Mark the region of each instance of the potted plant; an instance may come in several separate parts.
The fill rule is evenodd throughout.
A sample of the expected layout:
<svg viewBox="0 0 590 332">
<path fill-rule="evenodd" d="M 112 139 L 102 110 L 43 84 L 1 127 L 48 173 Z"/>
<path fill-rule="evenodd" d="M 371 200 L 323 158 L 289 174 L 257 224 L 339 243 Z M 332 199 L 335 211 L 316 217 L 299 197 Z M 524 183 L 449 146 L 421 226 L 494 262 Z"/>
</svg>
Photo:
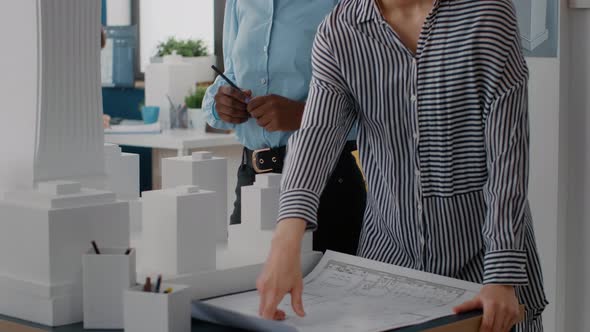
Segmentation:
<svg viewBox="0 0 590 332">
<path fill-rule="evenodd" d="M 190 92 L 188 96 L 185 97 L 185 104 L 188 109 L 189 116 L 191 127 L 196 129 L 198 132 L 203 133 L 205 132 L 206 122 L 203 116 L 202 111 L 202 103 L 208 86 L 196 86 L 194 90 Z"/>
<path fill-rule="evenodd" d="M 159 43 L 156 48 L 156 54 L 154 58 L 152 58 L 152 62 L 157 63 L 166 62 L 165 58 L 173 56 L 180 56 L 182 62 L 190 64 L 196 67 L 196 72 L 195 82 L 210 82 L 214 80 L 215 75 L 209 66 L 216 64 L 216 56 L 210 54 L 209 49 L 205 41 L 198 39 L 178 39 L 174 37 L 170 37 L 166 40 Z"/>
</svg>

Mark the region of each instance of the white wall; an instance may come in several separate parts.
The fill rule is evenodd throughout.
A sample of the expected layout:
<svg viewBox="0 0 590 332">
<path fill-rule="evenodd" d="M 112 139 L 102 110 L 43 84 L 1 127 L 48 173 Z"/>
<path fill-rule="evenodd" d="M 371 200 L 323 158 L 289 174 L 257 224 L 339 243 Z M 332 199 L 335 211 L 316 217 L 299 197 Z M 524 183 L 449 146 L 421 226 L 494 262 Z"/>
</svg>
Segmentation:
<svg viewBox="0 0 590 332">
<path fill-rule="evenodd" d="M 590 265 L 590 159 L 590 38 L 590 10 L 570 10 L 570 31 L 571 38 L 570 75 L 571 80 L 569 98 L 571 102 L 567 111 L 569 124 L 568 132 L 569 192 L 568 201 L 567 238 L 567 285 L 566 316 L 567 326 L 566 331 L 590 331 Z"/>
<path fill-rule="evenodd" d="M 534 220 L 535 233 L 542 265 L 546 292 L 548 299 L 551 303 L 544 312 L 544 325 L 547 332 L 555 331 L 555 305 L 557 278 L 557 244 L 556 237 L 558 221 L 558 189 L 559 143 L 559 83 L 560 63 L 558 59 L 538 58 L 527 58 L 530 71 L 529 94 L 529 104 L 531 135 L 531 166 L 529 190 L 529 197 Z"/>
</svg>

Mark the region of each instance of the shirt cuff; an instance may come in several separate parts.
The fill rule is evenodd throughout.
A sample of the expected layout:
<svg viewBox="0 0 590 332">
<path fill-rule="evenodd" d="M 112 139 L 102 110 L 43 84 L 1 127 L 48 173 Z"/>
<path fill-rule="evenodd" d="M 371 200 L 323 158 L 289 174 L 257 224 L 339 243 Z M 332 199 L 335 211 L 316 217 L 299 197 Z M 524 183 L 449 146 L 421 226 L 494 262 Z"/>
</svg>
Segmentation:
<svg viewBox="0 0 590 332">
<path fill-rule="evenodd" d="M 484 284 L 496 284 L 520 286 L 527 285 L 528 283 L 528 277 L 526 267 L 526 262 L 527 258 L 526 251 L 518 250 L 500 250 L 498 251 L 491 251 L 486 253 L 484 259 Z"/>
<path fill-rule="evenodd" d="M 215 120 L 217 121 L 221 121 L 221 120 L 216 110 L 216 106 L 214 103 L 212 106 L 211 113 Z"/>
<path fill-rule="evenodd" d="M 320 201 L 320 197 L 315 193 L 308 190 L 300 189 L 295 190 L 290 190 L 282 193 L 280 199 L 279 217 L 278 218 L 279 222 L 286 219 L 293 218 L 304 219 L 307 223 L 307 230 L 313 230 L 317 228 L 317 213 Z"/>
</svg>

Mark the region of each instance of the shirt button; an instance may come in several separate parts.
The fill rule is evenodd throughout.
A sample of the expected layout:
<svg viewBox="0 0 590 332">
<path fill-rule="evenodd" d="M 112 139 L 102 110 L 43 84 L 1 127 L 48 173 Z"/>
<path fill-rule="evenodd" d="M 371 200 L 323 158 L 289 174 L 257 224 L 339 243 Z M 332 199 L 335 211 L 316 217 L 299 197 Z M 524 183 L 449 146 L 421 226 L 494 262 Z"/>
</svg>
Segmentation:
<svg viewBox="0 0 590 332">
<path fill-rule="evenodd" d="M 422 211 L 422 204 L 420 203 L 418 203 L 418 207 L 417 205 L 418 211 Z"/>
<path fill-rule="evenodd" d="M 414 94 L 412 94 L 411 99 L 412 102 L 416 102 L 417 100 L 417 96 Z"/>
<path fill-rule="evenodd" d="M 415 66 L 417 63 L 416 59 L 413 59 L 412 62 L 413 65 Z"/>
<path fill-rule="evenodd" d="M 267 46 L 264 46 L 263 49 L 264 52 L 267 52 L 268 48 Z"/>
<path fill-rule="evenodd" d="M 415 170 L 415 175 L 418 176 L 422 175 L 421 174 L 420 170 L 418 169 Z"/>
<path fill-rule="evenodd" d="M 267 80 L 263 78 L 262 80 L 261 78 L 261 83 L 262 85 L 266 85 L 267 81 Z"/>
<path fill-rule="evenodd" d="M 418 133 L 414 132 L 413 134 L 413 138 L 416 139 L 418 139 L 419 136 Z"/>
</svg>

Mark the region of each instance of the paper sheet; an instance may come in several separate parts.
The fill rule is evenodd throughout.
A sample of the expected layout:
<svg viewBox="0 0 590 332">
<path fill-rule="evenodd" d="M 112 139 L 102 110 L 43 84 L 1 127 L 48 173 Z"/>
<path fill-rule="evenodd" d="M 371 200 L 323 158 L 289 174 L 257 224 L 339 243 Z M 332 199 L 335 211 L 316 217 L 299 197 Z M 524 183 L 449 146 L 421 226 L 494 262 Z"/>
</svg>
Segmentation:
<svg viewBox="0 0 590 332">
<path fill-rule="evenodd" d="M 333 252 L 327 252 L 314 270 L 305 278 L 303 301 L 307 315 L 303 318 L 297 317 L 291 309 L 289 295 L 284 300 L 279 307 L 287 313 L 287 319 L 283 322 L 280 330 L 308 332 L 317 331 L 354 331 L 379 332 L 421 323 L 453 314 L 453 307 L 473 298 L 478 292 L 481 285 L 409 269 Z M 210 300 L 200 303 L 195 303 L 193 307 L 193 316 L 198 319 L 240 327 L 256 326 L 256 330 L 267 331 L 279 331 L 275 322 L 268 322 L 258 318 L 259 297 L 257 292 L 253 291 Z"/>
<path fill-rule="evenodd" d="M 161 133 L 161 127 L 159 121 L 153 124 L 133 123 L 125 122 L 119 125 L 114 125 L 109 128 L 104 129 L 104 134 L 157 134 Z"/>
</svg>

